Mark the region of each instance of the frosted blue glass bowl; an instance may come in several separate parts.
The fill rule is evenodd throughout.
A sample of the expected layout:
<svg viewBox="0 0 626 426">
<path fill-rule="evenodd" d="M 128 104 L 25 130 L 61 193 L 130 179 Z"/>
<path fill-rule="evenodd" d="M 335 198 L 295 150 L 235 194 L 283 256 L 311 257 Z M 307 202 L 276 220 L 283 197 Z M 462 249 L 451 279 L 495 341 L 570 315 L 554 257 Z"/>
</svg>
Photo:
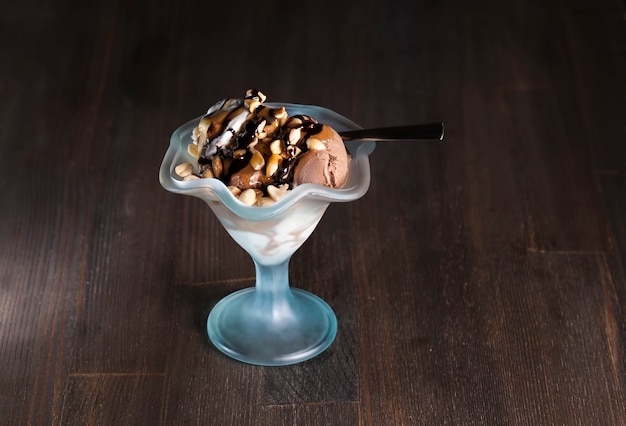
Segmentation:
<svg viewBox="0 0 626 426">
<path fill-rule="evenodd" d="M 193 129 L 200 122 L 198 118 L 183 125 L 174 132 L 160 169 L 160 183 L 168 191 L 197 197 L 206 202 L 229 234 L 253 259 L 256 270 L 256 282 L 254 287 L 241 290 L 224 298 L 212 309 L 207 322 L 207 330 L 210 340 L 220 351 L 237 360 L 256 365 L 287 365 L 310 359 L 325 350 L 334 340 L 337 329 L 336 316 L 330 307 L 320 298 L 308 292 L 290 287 L 288 276 L 288 263 L 293 254 L 311 234 L 331 202 L 346 202 L 358 199 L 366 193 L 370 183 L 369 157 L 375 146 L 375 142 L 351 141 L 345 143 L 351 157 L 348 180 L 342 188 L 334 189 L 315 184 L 300 184 L 277 202 L 268 206 L 248 206 L 236 199 L 223 182 L 213 178 L 184 181 L 173 171 L 177 165 L 195 160 L 187 151 Z M 316 106 L 280 103 L 266 103 L 269 107 L 285 106 L 289 115 L 306 114 L 339 131 L 361 129 L 358 125 L 331 110 Z"/>
</svg>

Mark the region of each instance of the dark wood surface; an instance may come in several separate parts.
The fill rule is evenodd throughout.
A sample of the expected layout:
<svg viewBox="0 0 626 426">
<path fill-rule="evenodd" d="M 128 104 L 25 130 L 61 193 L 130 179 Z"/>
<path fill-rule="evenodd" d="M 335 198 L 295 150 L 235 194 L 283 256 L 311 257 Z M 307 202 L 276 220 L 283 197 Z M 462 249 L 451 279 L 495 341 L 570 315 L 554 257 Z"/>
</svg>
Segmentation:
<svg viewBox="0 0 626 426">
<path fill-rule="evenodd" d="M 4 425 L 191 425 L 459 425 L 626 425 L 626 23 L 621 0 L 467 1 L 236 2 L 112 1 L 85 2 L 24 0 L 0 5 L 0 423 Z M 209 310 L 221 297 L 254 283 L 254 265 L 200 200 L 168 193 L 158 183 L 157 172 L 172 131 L 219 99 L 242 94 L 249 87 L 259 87 L 271 100 L 324 105 L 367 127 L 445 121 L 445 143 L 379 143 L 371 159 L 373 178 L 369 193 L 359 201 L 331 206 L 316 230 L 291 261 L 291 284 L 322 296 L 337 312 L 340 330 L 331 348 L 313 360 L 289 367 L 271 368 L 245 365 L 225 357 L 209 344 L 204 328 Z"/>
</svg>

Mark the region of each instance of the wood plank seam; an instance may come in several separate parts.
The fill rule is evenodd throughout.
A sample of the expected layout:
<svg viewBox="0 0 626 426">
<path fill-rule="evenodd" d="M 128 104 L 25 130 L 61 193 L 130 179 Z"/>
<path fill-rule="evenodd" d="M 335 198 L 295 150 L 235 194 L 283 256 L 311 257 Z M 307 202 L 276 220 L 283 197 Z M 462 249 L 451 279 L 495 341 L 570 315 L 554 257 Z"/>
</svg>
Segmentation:
<svg viewBox="0 0 626 426">
<path fill-rule="evenodd" d="M 178 283 L 175 285 L 181 286 L 185 286 L 194 287 L 198 286 L 219 285 L 237 283 L 248 282 L 252 282 L 256 281 L 254 276 L 248 276 L 250 277 L 245 277 L 226 279 L 215 280 L 205 281 L 189 282 L 185 283 Z"/>
<path fill-rule="evenodd" d="M 165 377 L 167 373 L 163 372 L 93 372 L 91 373 L 69 373 L 67 377 L 74 378 L 84 378 L 107 377 Z"/>
</svg>

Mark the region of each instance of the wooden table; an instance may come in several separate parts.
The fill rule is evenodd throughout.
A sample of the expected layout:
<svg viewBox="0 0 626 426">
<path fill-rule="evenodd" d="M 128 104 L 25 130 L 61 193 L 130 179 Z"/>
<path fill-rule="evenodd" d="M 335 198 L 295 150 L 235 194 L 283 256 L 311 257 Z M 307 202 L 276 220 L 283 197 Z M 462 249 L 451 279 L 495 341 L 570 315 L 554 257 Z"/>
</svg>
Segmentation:
<svg viewBox="0 0 626 426">
<path fill-rule="evenodd" d="M 504 425 L 626 425 L 626 28 L 624 4 L 619 0 L 444 2 L 255 2 L 251 4 L 159 1 L 27 2 L 3 3 L 0 36 L 0 420 L 3 425 L 286 425 Z M 313 360 L 287 367 L 258 367 L 232 361 L 211 346 L 205 332 L 206 315 L 219 298 L 254 283 L 253 263 L 200 200 L 169 193 L 161 188 L 156 175 L 173 130 L 223 97 L 242 95 L 248 87 L 259 87 L 271 100 L 324 105 L 366 127 L 441 121 L 447 126 L 445 143 L 379 143 L 371 158 L 373 178 L 369 193 L 357 202 L 332 205 L 312 236 L 291 260 L 291 284 L 321 296 L 336 310 L 340 330 L 331 348 Z"/>
</svg>

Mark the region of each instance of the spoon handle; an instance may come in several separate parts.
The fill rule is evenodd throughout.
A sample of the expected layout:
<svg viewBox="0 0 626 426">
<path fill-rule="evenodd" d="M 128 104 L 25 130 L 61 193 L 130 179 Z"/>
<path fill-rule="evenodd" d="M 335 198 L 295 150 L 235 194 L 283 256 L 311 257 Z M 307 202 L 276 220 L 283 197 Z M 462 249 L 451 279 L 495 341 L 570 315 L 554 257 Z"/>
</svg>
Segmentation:
<svg viewBox="0 0 626 426">
<path fill-rule="evenodd" d="M 366 129 L 341 132 L 339 133 L 343 140 L 387 141 L 402 140 L 443 140 L 444 132 L 444 127 L 443 123 L 430 123 L 426 124 L 390 127 L 373 129 Z"/>
</svg>

